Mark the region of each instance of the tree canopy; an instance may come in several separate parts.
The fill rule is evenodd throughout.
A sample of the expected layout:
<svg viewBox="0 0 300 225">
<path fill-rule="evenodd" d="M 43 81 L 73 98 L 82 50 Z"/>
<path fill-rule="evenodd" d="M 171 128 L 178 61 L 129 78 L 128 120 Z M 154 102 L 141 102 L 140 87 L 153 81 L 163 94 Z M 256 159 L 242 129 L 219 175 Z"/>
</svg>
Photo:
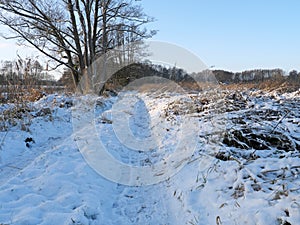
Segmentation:
<svg viewBox="0 0 300 225">
<path fill-rule="evenodd" d="M 80 79 L 86 68 L 90 66 L 96 58 L 113 48 L 133 42 L 141 41 L 154 35 L 156 31 L 148 31 L 144 25 L 154 20 L 144 13 L 142 7 L 131 0 L 29 0 L 0 0 L 0 23 L 6 25 L 13 31 L 14 35 L 5 38 L 13 38 L 21 42 L 29 43 L 45 55 L 55 61 L 57 66 L 63 65 L 70 69 L 75 84 L 79 83 Z"/>
</svg>

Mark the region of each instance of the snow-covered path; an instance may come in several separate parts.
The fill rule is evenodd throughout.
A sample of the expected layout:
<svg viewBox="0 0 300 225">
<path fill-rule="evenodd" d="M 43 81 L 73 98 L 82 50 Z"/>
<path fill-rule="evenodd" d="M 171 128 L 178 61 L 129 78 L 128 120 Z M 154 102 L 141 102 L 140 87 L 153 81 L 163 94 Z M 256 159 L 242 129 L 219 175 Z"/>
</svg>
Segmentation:
<svg viewBox="0 0 300 225">
<path fill-rule="evenodd" d="M 1 175 L 2 181 L 0 192 L 0 214 L 1 222 L 12 224 L 128 224 L 146 224 L 150 222 L 154 224 L 165 224 L 169 221 L 167 207 L 164 205 L 163 188 L 162 184 L 155 187 L 137 188 L 120 185 L 103 178 L 92 169 L 87 164 L 78 150 L 70 132 L 69 136 L 65 137 L 64 140 L 56 140 L 55 144 L 50 142 L 48 146 L 54 146 L 46 151 L 34 146 L 27 151 L 42 151 L 39 155 L 35 154 L 30 154 L 24 155 L 22 160 L 11 162 L 10 165 L 16 165 L 17 171 L 13 173 L 6 173 L 8 167 L 3 166 L 3 170 Z M 163 216 L 163 210 L 165 210 L 165 216 Z M 7 135 L 7 139 L 11 138 Z"/>
<path fill-rule="evenodd" d="M 71 121 L 71 110 L 63 108 L 55 107 L 53 111 L 56 117 L 48 116 L 33 118 L 29 132 L 21 131 L 16 127 L 11 130 L 1 133 L 4 140 L 1 153 L 0 222 L 6 224 L 128 224 L 181 224 L 170 212 L 170 206 L 168 206 L 169 190 L 164 182 L 153 186 L 135 187 L 121 185 L 103 178 L 92 169 L 83 158 L 76 144 L 76 134 L 73 134 L 73 129 Z M 148 119 L 140 113 L 131 123 L 138 128 L 143 125 L 140 120 Z M 124 161 L 135 161 L 134 154 L 130 158 L 123 151 Z M 26 147 L 24 140 L 29 137 L 35 141 L 30 143 L 30 147 Z M 144 107 L 139 102 L 133 110 L 139 110 L 139 107 Z M 148 129 L 140 128 L 139 136 Z M 113 138 L 106 137 L 110 143 L 114 143 Z"/>
</svg>

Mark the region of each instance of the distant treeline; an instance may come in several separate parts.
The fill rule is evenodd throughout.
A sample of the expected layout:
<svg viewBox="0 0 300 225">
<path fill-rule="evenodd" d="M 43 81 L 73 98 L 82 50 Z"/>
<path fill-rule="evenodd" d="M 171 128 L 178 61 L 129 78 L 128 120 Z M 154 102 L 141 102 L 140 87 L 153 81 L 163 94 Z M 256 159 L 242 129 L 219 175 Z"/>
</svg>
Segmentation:
<svg viewBox="0 0 300 225">
<path fill-rule="evenodd" d="M 168 67 L 161 65 L 153 64 L 149 63 L 133 63 L 121 69 L 114 74 L 105 82 L 104 86 L 100 87 L 99 94 L 106 90 L 120 91 L 124 87 L 136 80 L 141 78 L 154 76 L 168 79 L 178 83 L 181 87 L 194 90 L 199 88 L 198 84 L 194 81 L 201 82 L 213 81 L 213 83 L 232 84 L 237 83 L 254 82 L 258 83 L 273 79 L 279 80 L 286 79 L 295 82 L 300 82 L 300 73 L 294 70 L 289 73 L 287 77 L 282 69 L 262 70 L 259 69 L 235 73 L 222 70 L 205 70 L 201 72 L 189 74 L 183 69 L 175 67 Z M 70 90 L 74 89 L 74 83 L 71 74 L 68 70 L 65 70 L 64 74 L 58 82 L 60 85 L 64 85 L 66 87 L 70 87 Z"/>
<path fill-rule="evenodd" d="M 172 67 L 169 68 L 161 65 L 157 65 L 146 63 L 133 63 L 123 68 L 110 77 L 102 88 L 101 87 L 100 93 L 106 90 L 110 90 L 119 91 L 124 87 L 136 80 L 141 78 L 148 77 L 159 77 L 167 79 L 179 84 L 183 88 L 189 88 L 192 86 L 197 89 L 197 85 L 192 75 L 189 74 L 184 70 L 180 68 Z M 161 82 L 161 79 L 156 81 Z M 152 81 L 155 82 L 155 79 Z"/>
<path fill-rule="evenodd" d="M 4 86 L 11 85 L 56 85 L 55 79 L 42 65 L 38 60 L 30 58 L 23 59 L 19 57 L 17 60 L 9 61 L 8 60 L 0 62 L 0 85 Z"/>
<path fill-rule="evenodd" d="M 168 68 L 164 66 L 158 65 L 139 63 L 134 63 L 122 69 L 115 74 L 106 82 L 104 88 L 112 87 L 118 89 L 125 86 L 131 82 L 135 80 L 143 77 L 152 76 L 156 76 L 165 78 L 173 81 L 180 84 L 183 87 L 187 86 L 189 88 L 193 87 L 197 87 L 195 80 L 198 82 L 203 82 L 212 81 L 213 83 L 232 84 L 237 83 L 254 82 L 258 83 L 263 82 L 269 80 L 288 80 L 294 82 L 300 82 L 300 73 L 294 70 L 287 75 L 285 75 L 284 71 L 280 69 L 275 69 L 267 70 L 259 69 L 240 72 L 235 73 L 222 70 L 205 70 L 201 72 L 197 73 L 188 74 L 185 70 L 178 68 L 174 67 Z"/>
<path fill-rule="evenodd" d="M 252 70 L 234 73 L 232 72 L 221 70 L 216 70 L 212 71 L 218 81 L 222 83 L 227 84 L 246 82 L 261 82 L 272 79 L 281 79 L 283 78 L 299 82 L 300 77 L 300 73 L 299 73 L 295 70 L 292 71 L 286 76 L 283 70 L 279 69 L 273 69 L 269 70 L 265 69 L 255 69 L 257 70 Z"/>
<path fill-rule="evenodd" d="M 15 76 L 9 77 L 5 77 L 0 75 L 0 86 L 15 85 L 19 85 L 36 86 L 53 86 L 58 85 L 58 82 L 55 80 L 42 80 L 34 77 L 30 77 L 30 82 L 27 81 L 29 80 L 19 77 Z"/>
</svg>

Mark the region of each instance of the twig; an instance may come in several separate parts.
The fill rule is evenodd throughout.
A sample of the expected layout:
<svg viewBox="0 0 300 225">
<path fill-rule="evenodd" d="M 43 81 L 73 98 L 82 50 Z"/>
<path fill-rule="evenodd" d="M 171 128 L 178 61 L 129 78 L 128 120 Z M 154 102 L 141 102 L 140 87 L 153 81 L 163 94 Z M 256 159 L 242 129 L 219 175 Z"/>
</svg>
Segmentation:
<svg viewBox="0 0 300 225">
<path fill-rule="evenodd" d="M 1 141 L 0 145 L 0 149 L 2 152 L 2 146 L 7 135 L 9 131 L 7 130 L 4 136 Z"/>
<path fill-rule="evenodd" d="M 22 170 L 22 168 L 16 167 L 17 166 L 7 165 L 7 167 L 19 170 Z M 0 223 L 0 225 L 1 225 L 1 224 Z"/>
<path fill-rule="evenodd" d="M 285 119 L 290 112 L 289 109 L 287 112 L 279 121 L 271 132 L 270 134 L 271 134 L 275 131 L 278 126 L 283 120 L 284 119 Z"/>
</svg>

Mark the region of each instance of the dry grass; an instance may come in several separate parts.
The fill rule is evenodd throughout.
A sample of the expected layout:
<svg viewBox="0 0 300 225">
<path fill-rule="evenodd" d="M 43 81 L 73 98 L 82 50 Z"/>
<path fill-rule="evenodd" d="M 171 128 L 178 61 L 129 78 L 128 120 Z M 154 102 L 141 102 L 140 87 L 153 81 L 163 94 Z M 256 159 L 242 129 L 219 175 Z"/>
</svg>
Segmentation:
<svg viewBox="0 0 300 225">
<path fill-rule="evenodd" d="M 300 82 L 294 82 L 285 78 L 281 77 L 281 78 L 267 80 L 260 82 L 253 82 L 229 84 L 220 84 L 210 83 L 182 82 L 176 83 L 172 82 L 150 83 L 133 86 L 128 89 L 144 92 L 150 91 L 151 92 L 159 90 L 162 91 L 178 92 L 178 90 L 183 90 L 187 92 L 197 92 L 203 90 L 210 90 L 219 88 L 221 89 L 239 91 L 244 91 L 252 89 L 256 89 L 268 92 L 277 91 L 275 92 L 282 93 L 298 91 L 300 88 Z M 113 89 L 113 85 L 110 87 Z"/>
<path fill-rule="evenodd" d="M 25 131 L 29 131 L 29 127 L 31 122 L 31 119 L 29 103 L 36 101 L 43 97 L 42 91 L 33 88 L 26 90 L 17 86 L 15 86 L 9 90 L 8 97 L 3 99 L 2 104 L 9 103 L 13 103 L 11 106 L 1 112 L 0 121 L 0 130 L 4 131 L 9 128 L 7 127 L 21 125 L 20 129 Z"/>
<path fill-rule="evenodd" d="M 24 101 L 34 102 L 37 101 L 43 97 L 43 91 L 39 89 L 30 88 L 27 92 L 24 93 L 23 98 Z"/>
<path fill-rule="evenodd" d="M 280 78 L 275 79 L 271 79 L 261 82 L 249 82 L 247 83 L 225 84 L 219 86 L 223 89 L 230 90 L 240 90 L 240 91 L 252 89 L 257 89 L 268 92 L 276 91 L 280 93 L 291 92 L 292 92 L 296 91 L 300 89 L 300 83 L 291 81 L 282 77 Z"/>
<path fill-rule="evenodd" d="M 198 92 L 204 90 L 210 90 L 218 88 L 219 86 L 218 84 L 206 82 L 201 83 L 199 82 L 179 82 L 177 83 L 173 81 L 166 79 L 155 79 L 151 80 L 145 79 L 138 79 L 138 80 L 131 82 L 126 86 L 125 87 L 120 84 L 106 83 L 103 89 L 105 90 L 117 92 L 126 90 L 133 91 L 137 91 L 142 93 L 149 92 L 163 93 L 168 92 L 181 93 Z"/>
</svg>

